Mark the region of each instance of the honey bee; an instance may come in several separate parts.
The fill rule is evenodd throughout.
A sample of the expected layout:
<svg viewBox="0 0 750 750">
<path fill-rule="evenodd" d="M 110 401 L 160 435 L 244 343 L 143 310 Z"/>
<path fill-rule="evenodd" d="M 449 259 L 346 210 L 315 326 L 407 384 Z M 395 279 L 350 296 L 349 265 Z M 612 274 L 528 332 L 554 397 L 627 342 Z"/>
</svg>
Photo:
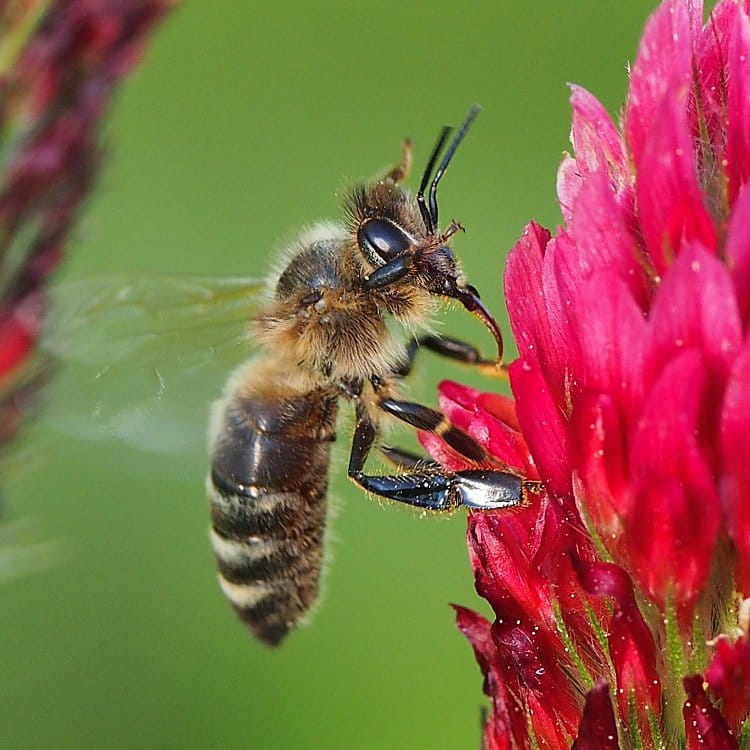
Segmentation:
<svg viewBox="0 0 750 750">
<path fill-rule="evenodd" d="M 468 434 L 450 424 L 440 411 L 400 398 L 399 383 L 409 372 L 420 347 L 496 374 L 504 373 L 502 338 L 498 324 L 465 278 L 450 248 L 451 237 L 462 228 L 456 221 L 439 230 L 437 187 L 479 110 L 475 106 L 445 149 L 452 128 L 443 128 L 426 166 L 416 196 L 402 186 L 411 162 L 411 143 L 405 142 L 401 161 L 382 178 L 355 188 L 346 196 L 344 223 L 322 222 L 302 232 L 288 248 L 281 267 L 269 283 L 264 302 L 250 325 L 261 352 L 230 375 L 223 397 L 213 405 L 209 441 L 211 467 L 207 482 L 212 521 L 210 535 L 219 570 L 219 585 L 237 613 L 259 640 L 276 647 L 303 618 L 317 599 L 324 547 L 329 457 L 340 399 L 353 403 L 356 419 L 347 476 L 366 492 L 430 511 L 449 511 L 461 506 L 484 511 L 526 504 L 528 494 L 539 489 L 538 485 L 506 470 L 489 470 L 484 449 Z M 451 473 L 406 451 L 388 447 L 380 448 L 399 471 L 385 476 L 366 473 L 365 462 L 379 435 L 383 415 L 436 434 L 479 468 Z M 489 328 L 497 344 L 497 357 L 485 359 L 474 346 L 427 332 L 440 300 L 456 300 Z"/>
</svg>

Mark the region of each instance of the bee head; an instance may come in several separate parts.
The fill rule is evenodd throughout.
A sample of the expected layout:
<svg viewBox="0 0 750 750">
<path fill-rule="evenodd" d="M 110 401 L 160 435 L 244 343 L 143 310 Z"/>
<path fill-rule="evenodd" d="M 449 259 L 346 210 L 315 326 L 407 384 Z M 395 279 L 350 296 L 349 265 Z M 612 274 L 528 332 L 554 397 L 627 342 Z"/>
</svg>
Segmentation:
<svg viewBox="0 0 750 750">
<path fill-rule="evenodd" d="M 452 130 L 449 126 L 442 129 L 425 168 L 416 198 L 417 213 L 402 217 L 399 211 L 392 209 L 400 204 L 396 192 L 399 188 L 388 181 L 377 184 L 376 189 L 383 188 L 391 200 L 378 201 L 377 207 L 369 205 L 359 214 L 361 218 L 357 230 L 357 244 L 367 264 L 373 269 L 363 280 L 366 289 L 382 288 L 401 282 L 420 286 L 433 295 L 455 299 L 467 310 L 481 319 L 497 340 L 498 350 L 502 354 L 502 338 L 498 324 L 482 302 L 475 287 L 466 284 L 458 262 L 449 246 L 450 237 L 462 228 L 460 224 L 452 221 L 442 233 L 438 232 L 437 188 L 454 154 L 481 109 L 474 105 L 446 150 L 436 171 L 435 165 Z"/>
</svg>

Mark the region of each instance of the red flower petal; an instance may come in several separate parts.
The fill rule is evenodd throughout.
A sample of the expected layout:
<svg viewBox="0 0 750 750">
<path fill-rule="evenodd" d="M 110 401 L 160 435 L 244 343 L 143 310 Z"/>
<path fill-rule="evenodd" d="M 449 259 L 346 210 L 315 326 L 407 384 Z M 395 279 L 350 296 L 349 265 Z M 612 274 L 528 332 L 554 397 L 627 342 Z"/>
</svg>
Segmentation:
<svg viewBox="0 0 750 750">
<path fill-rule="evenodd" d="M 565 235 L 550 241 L 549 232 L 533 222 L 526 227 L 522 236 L 509 254 L 504 277 L 505 292 L 509 305 L 510 322 L 521 356 L 538 359 L 543 375 L 557 402 L 563 401 L 565 373 L 564 367 L 565 351 L 565 323 L 553 268 L 554 254 L 560 243 L 571 242 Z"/>
<path fill-rule="evenodd" d="M 483 410 L 516 431 L 520 430 L 514 400 L 509 397 L 494 393 L 480 393 L 477 402 L 479 409 Z"/>
<path fill-rule="evenodd" d="M 574 559 L 575 568 L 582 586 L 589 594 L 599 597 L 612 597 L 614 601 L 614 610 L 609 626 L 608 641 L 610 653 L 617 677 L 617 692 L 621 715 L 627 716 L 631 690 L 635 695 L 638 714 L 644 728 L 648 726 L 648 714 L 649 706 L 658 716 L 661 703 L 661 687 L 656 664 L 656 649 L 652 633 L 642 616 L 635 601 L 633 585 L 627 573 L 621 568 L 613 564 L 600 562 L 590 563 Z"/>
<path fill-rule="evenodd" d="M 487 750 L 512 750 L 519 747 L 525 747 L 528 739 L 527 720 L 524 712 L 516 699 L 511 693 L 498 663 L 496 647 L 491 637 L 489 622 L 479 614 L 459 606 L 455 606 L 457 626 L 470 642 L 484 678 L 484 692 L 492 699 L 493 709 L 485 728 L 483 747 Z"/>
<path fill-rule="evenodd" d="M 612 186 L 613 193 L 619 196 L 623 192 L 631 193 L 628 167 L 621 136 L 601 103 L 590 93 L 583 88 L 575 85 L 571 87 L 571 103 L 573 110 L 573 122 L 571 132 L 571 139 L 575 152 L 575 159 L 568 157 L 564 159 L 558 172 L 558 197 L 566 222 L 570 224 L 572 209 L 576 202 L 580 189 L 592 173 L 601 172 Z"/>
<path fill-rule="evenodd" d="M 474 611 L 457 605 L 453 605 L 456 615 L 456 623 L 458 628 L 473 646 L 478 663 L 483 673 L 487 672 L 490 664 L 495 657 L 495 647 L 491 637 L 489 620 Z"/>
<path fill-rule="evenodd" d="M 599 536 L 613 554 L 621 541 L 623 530 L 622 517 L 629 509 L 627 490 L 628 471 L 626 433 L 619 407 L 611 396 L 600 394 L 589 394 L 578 402 L 574 416 L 573 432 L 575 439 L 573 448 L 575 465 L 580 479 L 580 485 L 576 492 L 576 498 L 582 517 L 591 520 Z"/>
<path fill-rule="evenodd" d="M 455 405 L 466 411 L 467 415 L 483 411 L 486 412 L 512 429 L 518 431 L 519 427 L 515 406 L 513 399 L 496 393 L 486 393 L 470 387 L 448 380 L 444 380 L 438 386 L 441 408 L 450 419 Z M 468 426 L 470 418 L 458 415 L 457 419 L 465 419 Z M 454 422 L 457 426 L 460 422 Z"/>
<path fill-rule="evenodd" d="M 565 223 L 567 224 L 571 221 L 572 215 L 572 210 L 581 187 L 583 183 L 575 159 L 566 153 L 557 171 L 556 186 L 558 201 Z"/>
<path fill-rule="evenodd" d="M 577 737 L 572 746 L 571 750 L 619 750 L 619 744 L 616 723 L 608 686 L 604 681 L 599 681 L 587 694 Z"/>
<path fill-rule="evenodd" d="M 640 221 L 647 247 L 657 273 L 662 274 L 687 240 L 698 239 L 709 249 L 716 249 L 716 239 L 712 220 L 704 204 L 697 176 L 693 147 L 693 138 L 688 117 L 689 84 L 679 81 L 668 90 L 650 127 L 650 133 L 645 141 L 642 157 L 638 166 L 636 188 Z"/>
<path fill-rule="evenodd" d="M 454 402 L 459 406 L 467 410 L 474 410 L 482 392 L 476 389 L 453 381 L 444 380 L 439 383 L 438 389 L 441 400 L 441 404 L 444 411 L 447 407 L 447 402 Z M 446 403 L 442 402 L 445 398 Z"/>
<path fill-rule="evenodd" d="M 478 411 L 471 422 L 468 432 L 478 442 L 485 447 L 487 451 L 515 473 L 519 473 L 532 481 L 538 478 L 537 471 L 523 437 L 520 432 L 513 430 L 501 422 L 485 412 Z"/>
<path fill-rule="evenodd" d="M 418 434 L 418 440 L 429 456 L 446 469 L 453 472 L 468 469 L 475 468 L 475 464 L 449 446 L 441 437 L 433 433 L 420 431 Z"/>
<path fill-rule="evenodd" d="M 476 413 L 476 406 L 480 391 L 449 381 L 442 381 L 439 386 L 439 401 L 442 412 L 453 425 L 465 431 L 469 429 L 470 424 Z"/>
<path fill-rule="evenodd" d="M 692 605 L 706 581 L 719 528 L 719 512 L 711 499 L 704 514 L 700 496 L 690 496 L 678 479 L 654 479 L 635 496 L 634 511 L 628 521 L 625 543 L 633 564 L 635 574 L 646 593 L 663 609 L 669 593 L 673 596 L 677 605 L 685 607 L 683 622 L 690 616 Z"/>
<path fill-rule="evenodd" d="M 734 364 L 726 389 L 721 414 L 720 436 L 721 442 L 721 491 L 724 507 L 729 519 L 729 531 L 738 553 L 736 580 L 737 588 L 746 596 L 750 596 L 750 465 L 747 448 L 750 425 L 750 338 L 745 344 L 741 353 Z"/>
<path fill-rule="evenodd" d="M 523 358 L 514 362 L 509 369 L 513 392 L 516 397 L 519 422 L 538 470 L 540 477 L 548 489 L 558 497 L 571 496 L 571 469 L 568 448 L 567 431 L 561 416 L 558 403 L 553 398 L 535 359 Z"/>
<path fill-rule="evenodd" d="M 660 118 L 659 111 L 668 88 L 674 84 L 687 87 L 690 81 L 692 52 L 691 37 L 691 26 L 695 26 L 696 9 L 687 3 L 679 0 L 665 0 L 650 17 L 642 38 L 636 63 L 632 68 L 628 99 L 624 119 L 624 129 L 638 172 L 644 168 L 641 159 L 648 140 Z"/>
<path fill-rule="evenodd" d="M 497 622 L 492 627 L 493 638 L 501 655 L 508 663 L 509 667 L 518 678 L 521 694 L 527 707 L 528 718 L 540 747 L 568 750 L 570 737 L 575 734 L 580 715 L 578 702 L 559 661 L 564 654 L 562 644 L 549 638 L 547 632 L 536 627 L 507 626 Z"/>
<path fill-rule="evenodd" d="M 729 58 L 727 62 L 727 120 L 726 127 L 727 149 L 726 156 L 730 206 L 733 204 L 742 187 L 750 177 L 750 21 L 744 10 L 738 8 L 732 37 L 729 47 Z"/>
<path fill-rule="evenodd" d="M 712 146 L 711 157 L 714 165 L 721 165 L 726 157 L 726 63 L 728 57 L 729 42 L 734 30 L 738 5 L 734 1 L 718 3 L 712 10 L 709 20 L 699 37 L 695 46 L 695 58 L 696 82 L 702 119 Z"/>
<path fill-rule="evenodd" d="M 683 711 L 687 742 L 687 750 L 738 750 L 737 740 L 729 729 L 722 715 L 709 700 L 702 686 L 702 679 L 698 674 L 684 678 L 683 682 L 687 696 Z"/>
<path fill-rule="evenodd" d="M 741 724 L 750 713 L 750 641 L 747 636 L 743 636 L 733 643 L 726 637 L 719 638 L 716 643 L 713 658 L 705 673 L 705 677 L 714 696 L 722 701 L 722 712 L 732 730 L 737 732 Z"/>
<path fill-rule="evenodd" d="M 572 646 L 592 675 L 596 676 L 604 673 L 603 666 L 607 658 L 596 639 L 596 635 L 592 626 L 592 621 L 598 622 L 600 626 L 606 630 L 611 617 L 611 611 L 607 602 L 590 596 L 581 586 L 574 565 L 573 560 L 598 561 L 598 557 L 592 546 L 590 538 L 580 528 L 579 522 L 575 522 L 575 527 L 571 524 L 565 524 L 567 546 L 556 545 L 561 549 L 554 559 L 554 567 L 556 574 L 554 589 L 559 608 L 559 613 L 563 621 Z M 568 653 L 568 645 L 564 652 Z"/>
<path fill-rule="evenodd" d="M 729 272 L 734 282 L 739 310 L 740 320 L 747 325 L 750 308 L 750 233 L 747 228 L 750 227 L 750 188 L 742 190 L 734 206 L 731 217 L 724 251 Z"/>
<path fill-rule="evenodd" d="M 703 357 L 694 349 L 683 353 L 668 364 L 651 389 L 632 439 L 630 460 L 633 498 L 633 507 L 626 520 L 628 546 L 636 574 L 644 588 L 657 603 L 662 604 L 669 589 L 678 603 L 691 603 L 704 584 L 710 567 L 720 522 L 720 511 L 713 476 L 698 445 L 698 429 L 706 376 Z"/>
<path fill-rule="evenodd" d="M 697 347 L 702 351 L 704 362 L 723 382 L 742 342 L 742 328 L 733 283 L 725 265 L 698 244 L 692 243 L 686 247 L 665 276 L 655 295 L 650 318 L 651 332 L 650 352 L 645 365 L 649 381 L 658 376 L 665 364 L 678 354 L 692 347 Z"/>
<path fill-rule="evenodd" d="M 575 299 L 568 309 L 578 351 L 570 355 L 574 369 L 572 374 L 582 392 L 602 393 L 611 395 L 620 408 L 626 425 L 632 427 L 643 399 L 643 375 L 647 329 L 646 320 L 625 284 L 614 271 L 598 271 L 581 285 Z"/>
<path fill-rule="evenodd" d="M 25 361 L 33 349 L 36 339 L 36 329 L 30 329 L 26 323 L 13 314 L 4 313 L 0 312 L 0 380 L 11 372 Z"/>
<path fill-rule="evenodd" d="M 600 171 L 608 176 L 615 185 L 623 184 L 628 172 L 627 161 L 621 137 L 605 109 L 595 96 L 582 87 L 571 84 L 571 103 L 573 110 L 573 119 L 571 135 L 580 174 L 585 178 L 592 173 Z"/>
<path fill-rule="evenodd" d="M 542 502 L 539 507 L 533 507 L 515 513 L 485 514 L 474 514 L 469 519 L 467 538 L 478 593 L 490 602 L 498 617 L 507 620 L 514 620 L 520 617 L 545 624 L 551 630 L 555 628 L 552 598 L 551 581 L 540 573 L 538 556 L 553 554 L 557 550 L 543 547 L 542 540 L 545 535 L 545 525 L 551 523 L 552 515 L 546 503 Z"/>
<path fill-rule="evenodd" d="M 507 262 L 504 277 L 505 295 L 511 306 L 510 312 L 511 324 L 517 323 L 514 332 L 521 356 L 528 354 L 536 357 L 540 340 L 545 351 L 552 348 L 551 336 L 543 291 L 540 284 L 544 255 L 550 239 L 550 232 L 532 221 L 525 229 L 521 237 L 511 250 Z"/>
<path fill-rule="evenodd" d="M 638 260 L 641 252 L 631 232 L 632 218 L 626 213 L 626 209 L 616 198 L 606 174 L 601 171 L 590 175 L 580 190 L 569 225 L 576 246 L 558 248 L 555 258 L 555 270 L 561 297 L 566 301 L 576 299 L 576 290 L 581 282 L 597 271 L 606 269 L 618 275 L 624 281 L 639 304 L 646 309 L 649 292 L 649 284 Z"/>
</svg>

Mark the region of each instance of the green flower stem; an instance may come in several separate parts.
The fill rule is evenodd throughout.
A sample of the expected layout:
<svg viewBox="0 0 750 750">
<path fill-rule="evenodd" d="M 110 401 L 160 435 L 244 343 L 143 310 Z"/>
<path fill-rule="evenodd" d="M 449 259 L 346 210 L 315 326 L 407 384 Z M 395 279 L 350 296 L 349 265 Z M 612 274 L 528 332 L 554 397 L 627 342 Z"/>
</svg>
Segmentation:
<svg viewBox="0 0 750 750">
<path fill-rule="evenodd" d="M 680 635 L 676 609 L 669 594 L 665 603 L 664 624 L 666 639 L 667 663 L 667 673 L 664 685 L 664 713 L 665 727 L 668 735 L 674 734 L 684 739 L 685 730 L 682 712 L 682 707 L 686 697 L 682 684 L 682 679 L 688 672 L 688 665 Z"/>
<path fill-rule="evenodd" d="M 556 599 L 553 603 L 554 614 L 558 632 L 564 645 L 566 653 L 575 667 L 585 691 L 587 692 L 594 686 L 594 680 L 585 665 L 572 639 L 563 619 L 559 603 Z"/>
</svg>

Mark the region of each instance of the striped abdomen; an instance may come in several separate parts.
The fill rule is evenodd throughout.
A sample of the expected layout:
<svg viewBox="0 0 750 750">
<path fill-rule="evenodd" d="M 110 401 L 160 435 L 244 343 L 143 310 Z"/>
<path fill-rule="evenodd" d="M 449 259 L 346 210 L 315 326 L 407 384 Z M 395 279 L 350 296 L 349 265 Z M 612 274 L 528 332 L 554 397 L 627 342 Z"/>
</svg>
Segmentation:
<svg viewBox="0 0 750 750">
<path fill-rule="evenodd" d="M 211 540 L 218 564 L 220 586 L 242 620 L 247 623 L 257 637 L 271 645 L 277 645 L 310 608 L 317 597 L 322 563 L 326 513 L 327 470 L 337 411 L 336 399 L 319 390 L 297 394 L 284 388 L 275 393 L 267 382 L 261 392 L 242 386 L 219 407 L 223 410 L 212 437 L 211 473 L 208 483 L 212 517 Z"/>
</svg>

